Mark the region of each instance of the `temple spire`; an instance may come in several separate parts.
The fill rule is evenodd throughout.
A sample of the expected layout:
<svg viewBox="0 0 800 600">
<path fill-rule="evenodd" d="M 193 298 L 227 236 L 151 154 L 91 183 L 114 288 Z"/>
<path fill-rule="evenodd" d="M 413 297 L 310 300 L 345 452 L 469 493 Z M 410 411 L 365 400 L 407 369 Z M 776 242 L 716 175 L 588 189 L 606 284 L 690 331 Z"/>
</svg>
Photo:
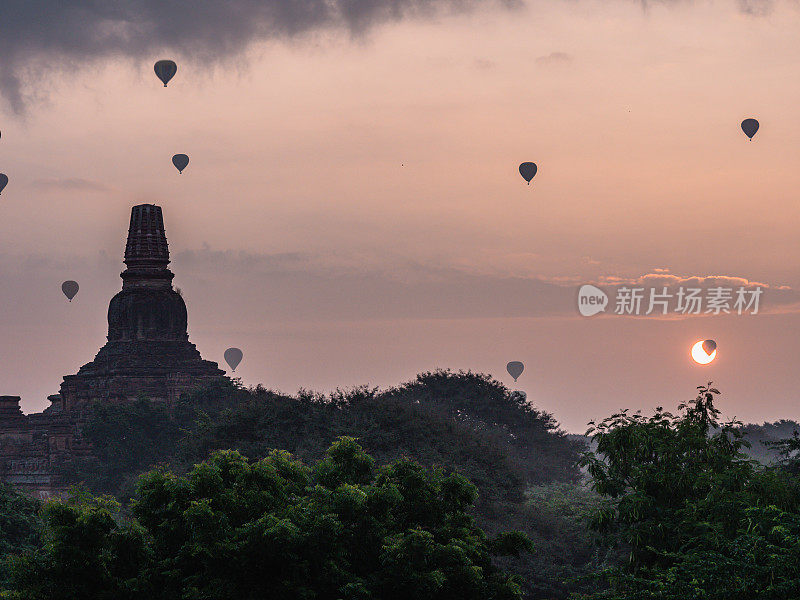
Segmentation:
<svg viewBox="0 0 800 600">
<path fill-rule="evenodd" d="M 130 224 L 125 252 L 126 271 L 121 274 L 124 283 L 123 288 L 135 285 L 141 285 L 161 287 L 171 287 L 172 274 L 167 267 L 169 263 L 169 253 L 161 207 L 149 204 L 143 204 L 132 207 Z"/>
</svg>

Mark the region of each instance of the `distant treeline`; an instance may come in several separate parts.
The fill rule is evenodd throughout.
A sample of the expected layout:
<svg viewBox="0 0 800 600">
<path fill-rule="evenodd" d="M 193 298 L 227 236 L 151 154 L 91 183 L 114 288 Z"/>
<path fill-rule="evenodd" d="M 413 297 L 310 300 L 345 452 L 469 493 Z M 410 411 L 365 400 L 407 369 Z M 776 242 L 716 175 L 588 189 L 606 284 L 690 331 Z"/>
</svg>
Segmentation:
<svg viewBox="0 0 800 600">
<path fill-rule="evenodd" d="M 282 395 L 260 387 L 248 389 L 234 383 L 223 383 L 184 395 L 174 407 L 144 398 L 128 403 L 95 403 L 82 430 L 93 446 L 93 460 L 64 465 L 64 472 L 72 481 L 84 483 L 93 493 L 110 493 L 122 499 L 133 491 L 135 476 L 152 466 L 166 464 L 182 473 L 217 449 L 236 449 L 252 459 L 265 456 L 273 449 L 287 450 L 302 460 L 319 460 L 331 443 L 341 436 L 353 436 L 380 463 L 407 456 L 427 465 L 440 465 L 463 472 L 478 486 L 485 501 L 521 501 L 528 485 L 578 481 L 581 477 L 576 465 L 585 444 L 568 438 L 551 415 L 530 405 L 522 394 L 512 392 L 489 376 L 467 372 L 438 371 L 421 374 L 412 382 L 384 391 L 363 386 L 326 395 L 302 391 L 296 396 Z"/>
</svg>

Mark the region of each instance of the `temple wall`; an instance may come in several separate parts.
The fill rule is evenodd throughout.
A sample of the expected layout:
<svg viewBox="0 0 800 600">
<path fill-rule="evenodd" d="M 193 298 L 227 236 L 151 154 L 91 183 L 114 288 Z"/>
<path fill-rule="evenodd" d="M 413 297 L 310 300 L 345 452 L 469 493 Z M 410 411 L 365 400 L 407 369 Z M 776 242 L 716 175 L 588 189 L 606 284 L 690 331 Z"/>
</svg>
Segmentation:
<svg viewBox="0 0 800 600">
<path fill-rule="evenodd" d="M 77 423 L 70 423 L 63 419 L 53 419 L 43 414 L 23 416 L 19 419 L 0 419 L 0 480 L 41 499 L 46 499 L 62 495 L 67 488 L 60 480 L 55 468 L 57 462 L 65 460 L 74 455 L 83 455 L 87 450 L 81 443 L 75 444 L 74 438 L 77 431 Z"/>
</svg>

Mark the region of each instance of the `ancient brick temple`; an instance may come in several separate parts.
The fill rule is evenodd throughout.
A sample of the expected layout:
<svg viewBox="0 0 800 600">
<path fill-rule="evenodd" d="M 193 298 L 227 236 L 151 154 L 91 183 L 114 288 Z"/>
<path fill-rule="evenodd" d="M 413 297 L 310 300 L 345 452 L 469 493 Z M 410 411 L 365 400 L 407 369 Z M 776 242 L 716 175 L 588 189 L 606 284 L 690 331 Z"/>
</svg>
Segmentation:
<svg viewBox="0 0 800 600">
<path fill-rule="evenodd" d="M 173 401 L 182 393 L 207 381 L 225 375 L 215 363 L 203 360 L 194 345 L 188 341 L 186 307 L 182 296 L 172 288 L 173 273 L 166 267 L 170 261 L 161 208 L 154 205 L 133 206 L 125 254 L 126 269 L 121 275 L 123 282 L 122 290 L 111 300 L 108 312 L 108 341 L 100 350 L 93 361 L 81 367 L 77 374 L 65 377 L 60 390 L 62 410 L 69 410 L 85 401 L 134 399 L 141 394 L 153 399 Z"/>
<path fill-rule="evenodd" d="M 123 282 L 122 289 L 109 304 L 107 343 L 100 349 L 93 361 L 81 367 L 75 375 L 65 376 L 59 393 L 48 397 L 52 404 L 40 414 L 24 415 L 19 408 L 20 397 L 0 395 L 0 479 L 42 497 L 60 493 L 63 487 L 52 467 L 60 461 L 88 453 L 90 449 L 81 436 L 80 427 L 87 406 L 96 401 L 121 402 L 143 396 L 172 403 L 183 393 L 226 376 L 216 363 L 203 360 L 195 346 L 188 339 L 186 306 L 182 297 L 172 286 L 173 273 L 168 269 L 169 255 L 161 208 L 146 204 L 133 207 L 125 252 L 125 270 L 121 275 Z"/>
</svg>

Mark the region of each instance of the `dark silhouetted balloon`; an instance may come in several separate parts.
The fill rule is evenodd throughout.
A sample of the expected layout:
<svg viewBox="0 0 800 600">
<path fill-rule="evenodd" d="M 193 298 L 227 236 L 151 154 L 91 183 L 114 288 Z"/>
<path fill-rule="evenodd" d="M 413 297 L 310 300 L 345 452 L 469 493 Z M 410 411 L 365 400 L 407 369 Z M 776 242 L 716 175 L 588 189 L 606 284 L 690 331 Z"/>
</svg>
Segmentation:
<svg viewBox="0 0 800 600">
<path fill-rule="evenodd" d="M 713 340 L 706 340 L 702 343 L 702 347 L 706 354 L 710 356 L 717 348 L 717 343 Z"/>
<path fill-rule="evenodd" d="M 77 282 L 70 280 L 63 282 L 61 287 L 64 294 L 68 299 L 71 303 L 71 301 L 79 291 L 79 286 Z"/>
<path fill-rule="evenodd" d="M 748 118 L 741 122 L 741 128 L 751 141 L 753 137 L 759 129 L 759 123 L 756 119 Z"/>
<path fill-rule="evenodd" d="M 177 64 L 171 60 L 158 60 L 154 66 L 154 70 L 159 79 L 164 83 L 164 87 L 167 87 L 168 82 L 173 78 L 177 71 Z"/>
<path fill-rule="evenodd" d="M 516 382 L 518 378 L 522 373 L 524 369 L 523 363 L 518 361 L 512 361 L 507 364 L 507 370 L 509 374 L 513 377 L 515 382 Z"/>
<path fill-rule="evenodd" d="M 1 194 L 4 188 L 5 188 L 9 181 L 8 177 L 4 174 L 0 172 L 0 192 Z"/>
<path fill-rule="evenodd" d="M 233 371 L 234 371 L 241 361 L 243 357 L 243 354 L 241 350 L 237 348 L 228 348 L 224 353 L 224 357 L 226 361 Z"/>
<path fill-rule="evenodd" d="M 537 165 L 532 162 L 525 162 L 519 165 L 519 171 L 523 178 L 530 184 L 530 182 L 537 173 Z"/>
<path fill-rule="evenodd" d="M 180 174 L 186 168 L 189 162 L 189 157 L 184 154 L 177 154 L 172 157 L 172 162 L 174 166 L 178 169 Z"/>
</svg>

